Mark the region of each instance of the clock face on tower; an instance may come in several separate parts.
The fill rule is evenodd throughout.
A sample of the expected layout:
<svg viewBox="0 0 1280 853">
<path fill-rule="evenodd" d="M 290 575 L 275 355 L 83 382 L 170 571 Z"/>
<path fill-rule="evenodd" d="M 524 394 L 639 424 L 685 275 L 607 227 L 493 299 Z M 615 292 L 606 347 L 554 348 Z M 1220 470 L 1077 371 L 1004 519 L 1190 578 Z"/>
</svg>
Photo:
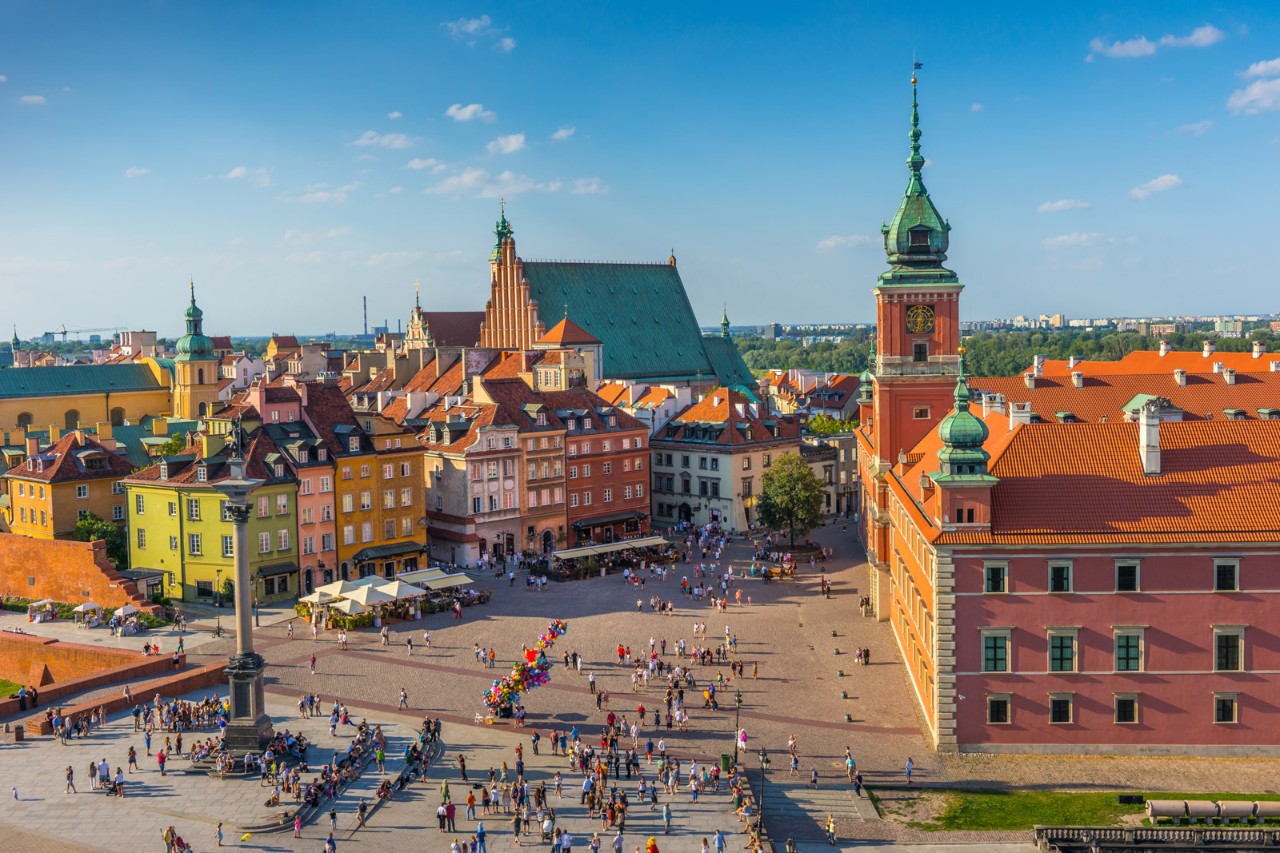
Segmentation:
<svg viewBox="0 0 1280 853">
<path fill-rule="evenodd" d="M 921 334 L 933 332 L 935 324 L 935 316 L 933 306 L 918 304 L 910 308 L 906 313 L 906 323 L 907 329 L 910 333 Z"/>
</svg>

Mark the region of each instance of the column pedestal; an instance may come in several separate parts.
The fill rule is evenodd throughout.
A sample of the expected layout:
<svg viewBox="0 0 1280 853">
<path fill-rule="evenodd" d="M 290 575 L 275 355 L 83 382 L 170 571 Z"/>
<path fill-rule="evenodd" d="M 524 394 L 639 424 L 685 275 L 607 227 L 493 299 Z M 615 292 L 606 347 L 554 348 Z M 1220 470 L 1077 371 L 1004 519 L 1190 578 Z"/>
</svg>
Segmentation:
<svg viewBox="0 0 1280 853">
<path fill-rule="evenodd" d="M 273 735 L 273 726 L 265 708 L 264 677 L 265 661 L 259 654 L 252 652 L 233 656 L 224 672 L 229 679 L 231 717 L 223 739 L 226 748 L 234 754 L 241 754 L 246 751 L 259 752 Z"/>
</svg>

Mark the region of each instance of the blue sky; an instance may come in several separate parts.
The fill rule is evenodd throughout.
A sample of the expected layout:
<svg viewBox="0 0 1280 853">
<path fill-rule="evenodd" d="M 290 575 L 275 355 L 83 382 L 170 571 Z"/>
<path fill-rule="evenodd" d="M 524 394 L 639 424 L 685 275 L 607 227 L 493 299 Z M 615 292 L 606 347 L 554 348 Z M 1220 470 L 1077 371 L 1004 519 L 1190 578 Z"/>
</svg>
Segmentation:
<svg viewBox="0 0 1280 853">
<path fill-rule="evenodd" d="M 1071 316 L 1275 311 L 1274 194 L 1280 183 L 1280 20 L 1268 3 L 893 4 L 355 3 L 4 2 L 0 2 L 0 277 L 5 309 L 25 336 L 50 328 L 143 327 L 176 333 L 191 275 L 212 333 L 324 332 L 358 329 L 360 295 L 369 295 L 371 321 L 407 315 L 417 278 L 429 308 L 482 308 L 499 197 L 505 197 L 522 257 L 659 261 L 674 247 L 694 308 L 709 326 L 727 300 L 734 323 L 871 320 L 874 277 L 885 267 L 878 226 L 892 216 L 905 183 L 912 52 L 924 62 L 920 90 L 926 184 L 953 228 L 950 264 L 966 283 L 965 318 L 1063 312 Z"/>
</svg>

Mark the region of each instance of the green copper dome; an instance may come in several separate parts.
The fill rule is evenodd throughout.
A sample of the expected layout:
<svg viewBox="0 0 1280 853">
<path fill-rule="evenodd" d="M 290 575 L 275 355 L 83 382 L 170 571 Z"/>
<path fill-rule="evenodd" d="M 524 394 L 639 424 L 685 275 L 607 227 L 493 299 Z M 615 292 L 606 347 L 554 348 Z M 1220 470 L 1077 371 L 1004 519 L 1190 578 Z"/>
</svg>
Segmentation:
<svg viewBox="0 0 1280 853">
<path fill-rule="evenodd" d="M 969 411 L 970 391 L 963 371 L 963 349 L 961 355 L 961 369 L 954 394 L 955 411 L 944 418 L 939 427 L 939 436 L 944 445 L 937 453 L 943 465 L 943 472 L 949 474 L 985 474 L 989 454 L 982 448 L 990 432 L 985 423 Z"/>
<path fill-rule="evenodd" d="M 176 343 L 176 361 L 207 361 L 214 360 L 214 349 L 212 340 L 203 334 L 202 329 L 203 311 L 197 306 L 194 295 L 194 284 L 191 283 L 191 302 L 185 313 L 186 333 Z"/>
<path fill-rule="evenodd" d="M 925 159 L 921 153 L 916 79 L 912 77 L 913 94 L 910 139 L 910 154 L 906 162 L 909 168 L 909 182 L 896 213 L 890 222 L 882 226 L 885 252 L 892 269 L 879 277 L 883 284 L 955 283 L 955 274 L 942 266 L 949 244 L 950 225 L 944 220 L 931 199 L 922 178 Z"/>
<path fill-rule="evenodd" d="M 505 205 L 503 204 L 501 208 L 500 218 L 496 224 L 495 229 L 496 242 L 491 257 L 491 261 L 496 261 L 502 256 L 502 247 L 505 240 L 513 236 L 513 228 L 505 216 Z"/>
</svg>

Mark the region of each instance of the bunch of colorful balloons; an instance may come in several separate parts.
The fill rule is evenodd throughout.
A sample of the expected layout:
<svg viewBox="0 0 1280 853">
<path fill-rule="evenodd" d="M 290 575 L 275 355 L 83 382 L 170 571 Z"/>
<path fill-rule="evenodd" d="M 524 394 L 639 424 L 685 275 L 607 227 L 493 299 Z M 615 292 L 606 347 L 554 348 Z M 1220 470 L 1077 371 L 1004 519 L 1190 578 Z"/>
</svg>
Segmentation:
<svg viewBox="0 0 1280 853">
<path fill-rule="evenodd" d="M 483 693 L 484 704 L 491 714 L 497 713 L 500 708 L 513 706 L 521 694 L 550 680 L 550 671 L 552 664 L 546 653 L 558 638 L 567 632 L 567 623 L 559 618 L 550 622 L 546 632 L 539 636 L 535 646 L 524 650 L 524 660 L 517 662 L 508 676 L 493 682 L 492 687 Z"/>
</svg>

